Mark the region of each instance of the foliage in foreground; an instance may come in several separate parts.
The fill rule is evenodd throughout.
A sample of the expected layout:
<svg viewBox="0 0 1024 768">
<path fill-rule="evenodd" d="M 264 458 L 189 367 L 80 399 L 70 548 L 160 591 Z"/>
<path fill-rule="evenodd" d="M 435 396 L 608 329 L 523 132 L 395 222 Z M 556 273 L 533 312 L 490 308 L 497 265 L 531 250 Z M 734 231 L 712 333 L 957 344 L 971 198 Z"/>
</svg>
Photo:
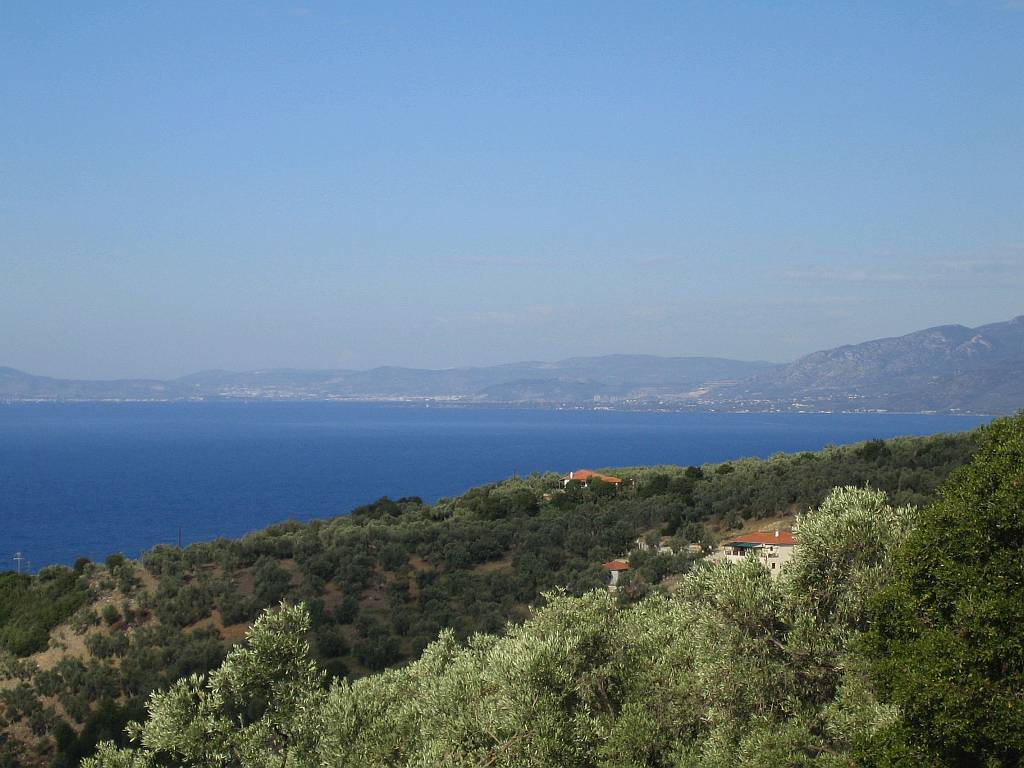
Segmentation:
<svg viewBox="0 0 1024 768">
<path fill-rule="evenodd" d="M 972 463 L 943 488 L 940 499 L 929 507 L 897 559 L 893 583 L 876 598 L 876 631 L 871 635 L 877 677 L 884 696 L 902 709 L 904 724 L 896 744 L 909 743 L 942 765 L 984 765 L 983 757 L 994 765 L 1020 765 L 1024 759 L 1024 416 L 993 423 L 986 431 L 986 441 Z"/>
<path fill-rule="evenodd" d="M 107 746 L 88 765 L 97 768 L 156 766 L 163 759 L 179 765 L 294 766 L 442 765 L 463 766 L 582 766 L 759 765 L 780 760 L 788 764 L 843 765 L 863 735 L 884 727 L 896 715 L 871 697 L 861 664 L 847 652 L 852 638 L 865 630 L 865 601 L 883 575 L 889 553 L 904 537 L 914 516 L 912 508 L 891 508 L 879 492 L 849 488 L 835 491 L 820 509 L 800 521 L 808 540 L 787 578 L 775 580 L 758 563 L 700 568 L 685 577 L 675 597 L 655 596 L 621 609 L 607 592 L 595 591 L 581 597 L 553 594 L 533 618 L 502 637 L 480 634 L 461 644 L 447 631 L 410 666 L 357 680 L 320 687 L 303 638 L 308 625 L 304 609 L 287 607 L 263 616 L 253 629 L 248 647 L 236 649 L 208 680 L 189 677 L 151 700 L 149 721 L 133 730 L 138 747 L 126 751 Z M 251 717 L 238 709 L 252 698 L 267 704 Z"/>
<path fill-rule="evenodd" d="M 605 582 L 599 563 L 625 553 L 637 535 L 673 535 L 677 542 L 708 542 L 710 530 L 819 505 L 834 486 L 866 485 L 886 491 L 893 505 L 925 504 L 948 473 L 966 462 L 977 446 L 977 432 L 880 440 L 804 453 L 694 467 L 626 468 L 614 472 L 630 480 L 625 488 L 573 487 L 560 493 L 557 473 L 514 478 L 429 505 L 416 498 L 380 500 L 341 517 L 307 524 L 284 523 L 239 539 L 207 542 L 179 550 L 164 545 L 146 553 L 139 564 L 114 555 L 103 565 L 80 562 L 74 570 L 51 568 L 48 575 L 22 579 L 0 602 L 0 645 L 22 654 L 46 645 L 47 628 L 64 621 L 86 641 L 88 656 L 64 655 L 45 670 L 0 653 L 0 692 L 0 766 L 72 766 L 94 751 L 96 742 L 121 733 L 151 693 L 186 675 L 207 672 L 219 665 L 230 644 L 262 610 L 282 601 L 307 604 L 314 657 L 330 676 L 355 678 L 413 659 L 447 627 L 460 642 L 479 632 L 500 633 L 508 621 L 520 621 L 541 593 L 563 586 L 568 594 L 581 595 Z M 632 570 L 619 599 L 638 600 L 668 575 L 688 570 L 692 558 L 633 555 Z M 17 643 L 13 634 L 30 625 L 30 616 L 46 618 L 28 645 Z M 91 595 L 85 605 L 63 599 L 79 592 Z"/>
<path fill-rule="evenodd" d="M 304 639 L 309 624 L 304 608 L 283 606 L 258 620 L 245 647 L 236 648 L 210 678 L 190 677 L 151 699 L 149 720 L 132 728 L 133 748 L 103 746 L 88 768 L 146 768 L 157 765 L 292 766 L 691 766 L 1018 765 L 1021 756 L 1018 705 L 1022 664 L 1019 545 L 1011 558 L 1001 553 L 1006 540 L 1019 542 L 1024 513 L 1020 480 L 1024 463 L 1023 417 L 990 427 L 981 454 L 921 517 L 913 507 L 892 508 L 881 491 L 837 488 L 817 510 L 799 519 L 800 548 L 779 579 L 756 563 L 699 567 L 683 577 L 675 596 L 656 595 L 624 608 L 603 590 L 576 597 L 554 592 L 530 620 L 500 636 L 476 634 L 463 644 L 447 631 L 408 667 L 323 687 Z M 970 559 L 934 551 L 957 542 L 967 547 Z"/>
</svg>

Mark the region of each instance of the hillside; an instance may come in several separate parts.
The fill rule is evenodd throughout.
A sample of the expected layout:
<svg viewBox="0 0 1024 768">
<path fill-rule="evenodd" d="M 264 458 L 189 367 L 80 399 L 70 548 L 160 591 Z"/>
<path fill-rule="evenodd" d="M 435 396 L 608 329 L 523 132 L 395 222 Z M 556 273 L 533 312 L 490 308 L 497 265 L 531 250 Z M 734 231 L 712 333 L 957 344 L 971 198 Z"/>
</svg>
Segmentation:
<svg viewBox="0 0 1024 768">
<path fill-rule="evenodd" d="M 972 328 L 956 325 L 936 327 L 893 338 L 888 338 L 816 352 L 787 365 L 762 372 L 734 385 L 716 388 L 709 397 L 716 400 L 770 404 L 785 408 L 799 402 L 818 409 L 878 409 L 916 411 L 937 410 L 1012 413 L 1024 404 L 1024 315 L 1009 321 Z"/>
<path fill-rule="evenodd" d="M 248 372 L 206 371 L 171 380 L 76 381 L 35 376 L 8 368 L 0 370 L 0 397 L 15 400 L 90 400 L 224 398 L 269 399 L 437 399 L 476 403 L 536 403 L 593 402 L 595 397 L 618 401 L 630 399 L 645 400 L 692 390 L 709 382 L 732 381 L 772 367 L 770 363 L 699 357 L 670 358 L 642 355 L 612 355 L 566 359 L 558 362 L 525 362 L 486 367 L 471 367 L 440 370 L 418 369 L 389 366 L 363 371 L 274 369 Z"/>
<path fill-rule="evenodd" d="M 0 400 L 149 400 L 178 399 L 186 395 L 185 391 L 172 382 L 141 379 L 131 379 L 108 381 L 68 380 L 31 375 L 11 368 L 0 367 Z"/>
<path fill-rule="evenodd" d="M 263 609 L 284 600 L 305 602 L 310 611 L 310 638 L 319 664 L 328 674 L 355 678 L 414 659 L 445 629 L 461 640 L 478 632 L 502 632 L 507 621 L 522 622 L 543 593 L 558 586 L 577 596 L 606 584 L 600 563 L 628 552 L 637 535 L 671 535 L 677 544 L 713 541 L 722 531 L 764 524 L 820 504 L 832 487 L 846 485 L 882 487 L 898 503 L 925 504 L 950 471 L 966 462 L 976 446 L 976 433 L 874 441 L 822 451 L 696 467 L 637 467 L 612 470 L 629 481 L 618 492 L 609 487 L 559 489 L 558 474 L 514 478 L 427 506 L 417 498 L 382 499 L 342 517 L 307 524 L 285 523 L 237 540 L 217 540 L 185 548 L 156 547 L 135 563 L 114 556 L 105 563 L 78 562 L 74 570 L 52 567 L 34 577 L 0 574 L 0 644 L 13 654 L 0 661 L 5 679 L 0 684 L 0 765 L 71 765 L 101 738 L 119 738 L 125 720 L 138 715 L 144 696 L 186 674 L 213 669 Z M 618 599 L 629 604 L 656 590 L 665 578 L 689 571 L 691 555 L 637 557 Z"/>
<path fill-rule="evenodd" d="M 676 592 L 623 603 L 603 589 L 576 596 L 553 590 L 522 624 L 508 624 L 502 634 L 478 634 L 464 641 L 445 631 L 411 665 L 355 680 L 328 680 L 317 668 L 304 637 L 312 624 L 304 605 L 283 605 L 262 614 L 245 639 L 210 676 L 183 679 L 150 701 L 128 749 L 106 744 L 84 768 L 206 768 L 211 765 L 388 768 L 441 765 L 462 768 L 718 768 L 740 766 L 1015 768 L 1024 760 L 1024 713 L 1020 712 L 1024 664 L 1022 639 L 1024 563 L 1010 543 L 1024 540 L 1024 417 L 992 422 L 969 465 L 949 478 L 926 509 L 893 506 L 881 491 L 854 487 L 836 488 L 815 508 L 799 515 L 793 556 L 775 575 L 754 557 L 696 567 L 679 577 Z"/>
<path fill-rule="evenodd" d="M 446 404 L 645 408 L 734 411 L 929 411 L 1009 414 L 1024 406 L 1024 315 L 1020 318 L 973 328 L 956 325 L 941 326 L 904 335 L 818 351 L 785 365 L 702 357 L 664 357 L 624 354 L 571 358 L 555 362 L 524 362 L 493 366 L 431 370 L 386 366 L 364 371 L 274 369 L 244 372 L 206 371 L 171 380 L 75 381 L 34 376 L 8 368 L 0 368 L 0 400 L 153 400 L 220 399 L 436 401 Z"/>
</svg>

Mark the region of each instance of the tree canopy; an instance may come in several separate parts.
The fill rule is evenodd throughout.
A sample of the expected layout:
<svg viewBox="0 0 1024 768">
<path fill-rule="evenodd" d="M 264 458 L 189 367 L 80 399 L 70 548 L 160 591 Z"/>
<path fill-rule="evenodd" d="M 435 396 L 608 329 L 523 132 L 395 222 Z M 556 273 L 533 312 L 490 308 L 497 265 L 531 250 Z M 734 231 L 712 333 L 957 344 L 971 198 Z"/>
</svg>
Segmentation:
<svg viewBox="0 0 1024 768">
<path fill-rule="evenodd" d="M 614 602 L 627 605 L 664 590 L 692 567 L 698 556 L 681 544 L 711 544 L 722 529 L 838 502 L 828 494 L 835 486 L 877 487 L 887 495 L 863 502 L 861 516 L 870 519 L 881 509 L 928 502 L 949 471 L 964 464 L 977 446 L 977 433 L 870 442 L 766 459 L 735 459 L 727 465 L 638 467 L 607 470 L 627 480 L 621 486 L 571 487 L 562 493 L 557 473 L 507 479 L 430 505 L 415 497 L 379 500 L 334 519 L 276 525 L 238 540 L 219 539 L 180 549 L 164 546 L 146 552 L 139 563 L 115 555 L 103 563 L 79 562 L 74 570 L 57 568 L 35 577 L 0 574 L 0 646 L 24 656 L 51 646 L 45 668 L 0 652 L 0 728 L 12 736 L 0 740 L 0 765 L 77 765 L 100 738 L 123 737 L 123 722 L 135 718 L 152 691 L 165 690 L 180 678 L 214 670 L 260 612 L 282 600 L 308 608 L 312 657 L 327 675 L 350 681 L 417 659 L 440 634 L 449 630 L 455 644 L 508 632 L 554 589 L 578 597 L 607 582 L 599 563 L 627 554 L 639 535 L 655 542 L 668 535 L 680 555 L 632 552 L 631 570 Z M 899 530 L 849 542 L 833 568 L 825 557 L 807 583 L 822 591 L 851 577 L 862 580 L 862 596 L 884 580 L 877 570 L 849 571 L 862 546 L 878 553 Z M 823 598 L 814 621 L 863 621 L 864 598 Z M 83 643 L 88 654 L 60 653 L 65 640 Z M 810 515 L 801 522 L 810 537 Z"/>
<path fill-rule="evenodd" d="M 1024 757 L 1024 417 L 996 421 L 984 430 L 982 445 L 971 464 L 953 476 L 940 491 L 940 500 L 929 506 L 893 562 L 893 583 L 875 599 L 876 629 L 872 636 L 876 675 L 885 698 L 901 708 L 904 726 L 888 759 L 898 762 L 906 754 L 909 765 L 921 757 L 942 765 L 1019 765 Z"/>
<path fill-rule="evenodd" d="M 476 633 L 464 640 L 445 629 L 413 663 L 356 680 L 334 679 L 325 687 L 304 639 L 310 626 L 306 608 L 282 606 L 259 619 L 246 642 L 207 677 L 193 676 L 150 698 L 148 719 L 129 729 L 135 741 L 125 748 L 106 743 L 86 768 L 154 768 L 158 766 L 435 766 L 517 768 L 795 766 L 1015 766 L 1022 759 L 1022 654 L 1024 415 L 989 426 L 974 462 L 944 486 L 939 500 L 925 509 L 891 505 L 882 491 L 841 487 L 797 520 L 798 548 L 777 579 L 753 557 L 738 565 L 703 563 L 682 576 L 673 594 L 656 593 L 624 605 L 604 589 L 582 593 L 549 592 L 527 621 L 506 626 L 503 634 Z"/>
<path fill-rule="evenodd" d="M 170 763 L 183 766 L 466 766 L 543 767 L 807 764 L 843 766 L 862 735 L 885 727 L 894 713 L 873 699 L 862 667 L 849 655 L 852 641 L 861 631 L 860 608 L 885 572 L 889 555 L 913 520 L 913 508 L 891 508 L 879 492 L 846 487 L 833 493 L 821 509 L 800 518 L 809 541 L 778 580 L 753 559 L 739 565 L 702 566 L 685 576 L 675 596 L 656 595 L 624 608 L 604 589 L 576 597 L 555 591 L 524 624 L 508 626 L 505 635 L 475 634 L 462 644 L 447 630 L 412 664 L 354 681 L 338 680 L 322 690 L 302 638 L 309 624 L 303 609 L 283 607 L 263 617 L 254 627 L 245 650 L 234 650 L 208 680 L 190 678 L 151 698 L 149 720 L 132 730 L 136 741 L 131 749 L 104 746 L 88 768 L 140 768 Z M 256 720 L 233 715 L 230 703 L 250 700 L 265 702 Z M 803 587 L 812 581 L 825 586 L 811 595 Z M 857 546 L 865 537 L 875 545 Z"/>
</svg>

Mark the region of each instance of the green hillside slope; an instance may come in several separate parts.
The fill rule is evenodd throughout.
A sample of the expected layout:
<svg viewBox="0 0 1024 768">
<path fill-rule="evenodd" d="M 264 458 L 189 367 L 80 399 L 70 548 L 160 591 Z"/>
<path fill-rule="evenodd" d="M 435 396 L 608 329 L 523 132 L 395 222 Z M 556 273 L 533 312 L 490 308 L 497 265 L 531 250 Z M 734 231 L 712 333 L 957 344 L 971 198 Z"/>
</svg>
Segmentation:
<svg viewBox="0 0 1024 768">
<path fill-rule="evenodd" d="M 893 504 L 926 503 L 949 472 L 965 463 L 978 445 L 976 432 L 959 435 L 877 441 L 764 460 L 743 459 L 719 465 L 617 469 L 624 486 L 571 487 L 563 492 L 556 474 L 514 478 L 429 505 L 417 499 L 382 499 L 347 516 L 307 524 L 285 523 L 237 540 L 219 540 L 179 549 L 158 546 L 133 563 L 113 556 L 104 564 L 79 563 L 75 570 L 49 569 L 10 591 L 9 608 L 0 613 L 0 643 L 9 653 L 0 663 L 0 753 L 5 765 L 72 765 L 101 739 L 117 737 L 148 694 L 185 675 L 214 669 L 262 610 L 283 600 L 308 606 L 313 656 L 328 675 L 353 679 L 415 659 L 443 631 L 458 641 L 478 632 L 503 633 L 507 621 L 521 622 L 545 592 L 557 587 L 579 596 L 607 583 L 600 563 L 628 552 L 635 537 L 649 533 L 673 536 L 676 544 L 713 541 L 720 531 L 818 506 L 834 486 L 870 486 L 887 492 Z M 629 604 L 656 590 L 664 577 L 689 571 L 694 554 L 636 559 L 631 581 L 616 599 Z M 38 628 L 26 638 L 14 630 L 25 625 Z"/>
<path fill-rule="evenodd" d="M 1024 614 L 1024 567 L 1018 548 L 1024 538 L 1024 416 L 992 424 L 972 464 L 945 483 L 940 500 L 924 509 L 891 506 L 882 492 L 856 487 L 839 488 L 796 522 L 798 547 L 777 578 L 755 559 L 702 564 L 684 576 L 672 597 L 656 595 L 624 607 L 603 589 L 576 598 L 557 591 L 522 625 L 509 625 L 506 635 L 475 635 L 462 644 L 447 630 L 409 666 L 356 680 L 328 681 L 311 658 L 305 638 L 311 624 L 303 606 L 274 608 L 262 616 L 248 636 L 209 677 L 184 679 L 150 701 L 147 720 L 130 728 L 136 743 L 125 751 L 107 743 L 86 768 L 146 768 L 170 764 L 199 768 L 207 766 L 434 766 L 522 768 L 792 766 L 980 766 L 1012 768 L 1024 759 L 1024 714 L 1021 709 L 1024 657 L 1020 629 Z"/>
</svg>

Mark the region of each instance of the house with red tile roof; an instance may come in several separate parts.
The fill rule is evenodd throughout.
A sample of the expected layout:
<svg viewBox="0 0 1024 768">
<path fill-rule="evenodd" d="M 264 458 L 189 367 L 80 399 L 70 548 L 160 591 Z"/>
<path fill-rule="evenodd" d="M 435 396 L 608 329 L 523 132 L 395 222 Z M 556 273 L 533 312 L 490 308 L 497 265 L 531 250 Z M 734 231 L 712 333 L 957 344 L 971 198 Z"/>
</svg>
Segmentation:
<svg viewBox="0 0 1024 768">
<path fill-rule="evenodd" d="M 609 591 L 616 591 L 620 574 L 630 570 L 630 566 L 628 560 L 624 559 L 616 559 L 602 564 L 602 568 L 610 573 Z"/>
<path fill-rule="evenodd" d="M 783 566 L 792 556 L 797 543 L 791 531 L 776 530 L 772 532 L 755 532 L 741 535 L 724 542 L 716 553 L 716 559 L 728 562 L 739 562 L 748 557 L 755 557 L 770 570 L 773 576 L 777 576 Z"/>
<path fill-rule="evenodd" d="M 573 481 L 579 481 L 583 486 L 588 486 L 592 480 L 597 479 L 603 482 L 617 486 L 621 484 L 623 480 L 615 476 L 605 475 L 586 469 L 581 469 L 570 472 L 561 478 L 561 483 L 563 488 Z"/>
</svg>

